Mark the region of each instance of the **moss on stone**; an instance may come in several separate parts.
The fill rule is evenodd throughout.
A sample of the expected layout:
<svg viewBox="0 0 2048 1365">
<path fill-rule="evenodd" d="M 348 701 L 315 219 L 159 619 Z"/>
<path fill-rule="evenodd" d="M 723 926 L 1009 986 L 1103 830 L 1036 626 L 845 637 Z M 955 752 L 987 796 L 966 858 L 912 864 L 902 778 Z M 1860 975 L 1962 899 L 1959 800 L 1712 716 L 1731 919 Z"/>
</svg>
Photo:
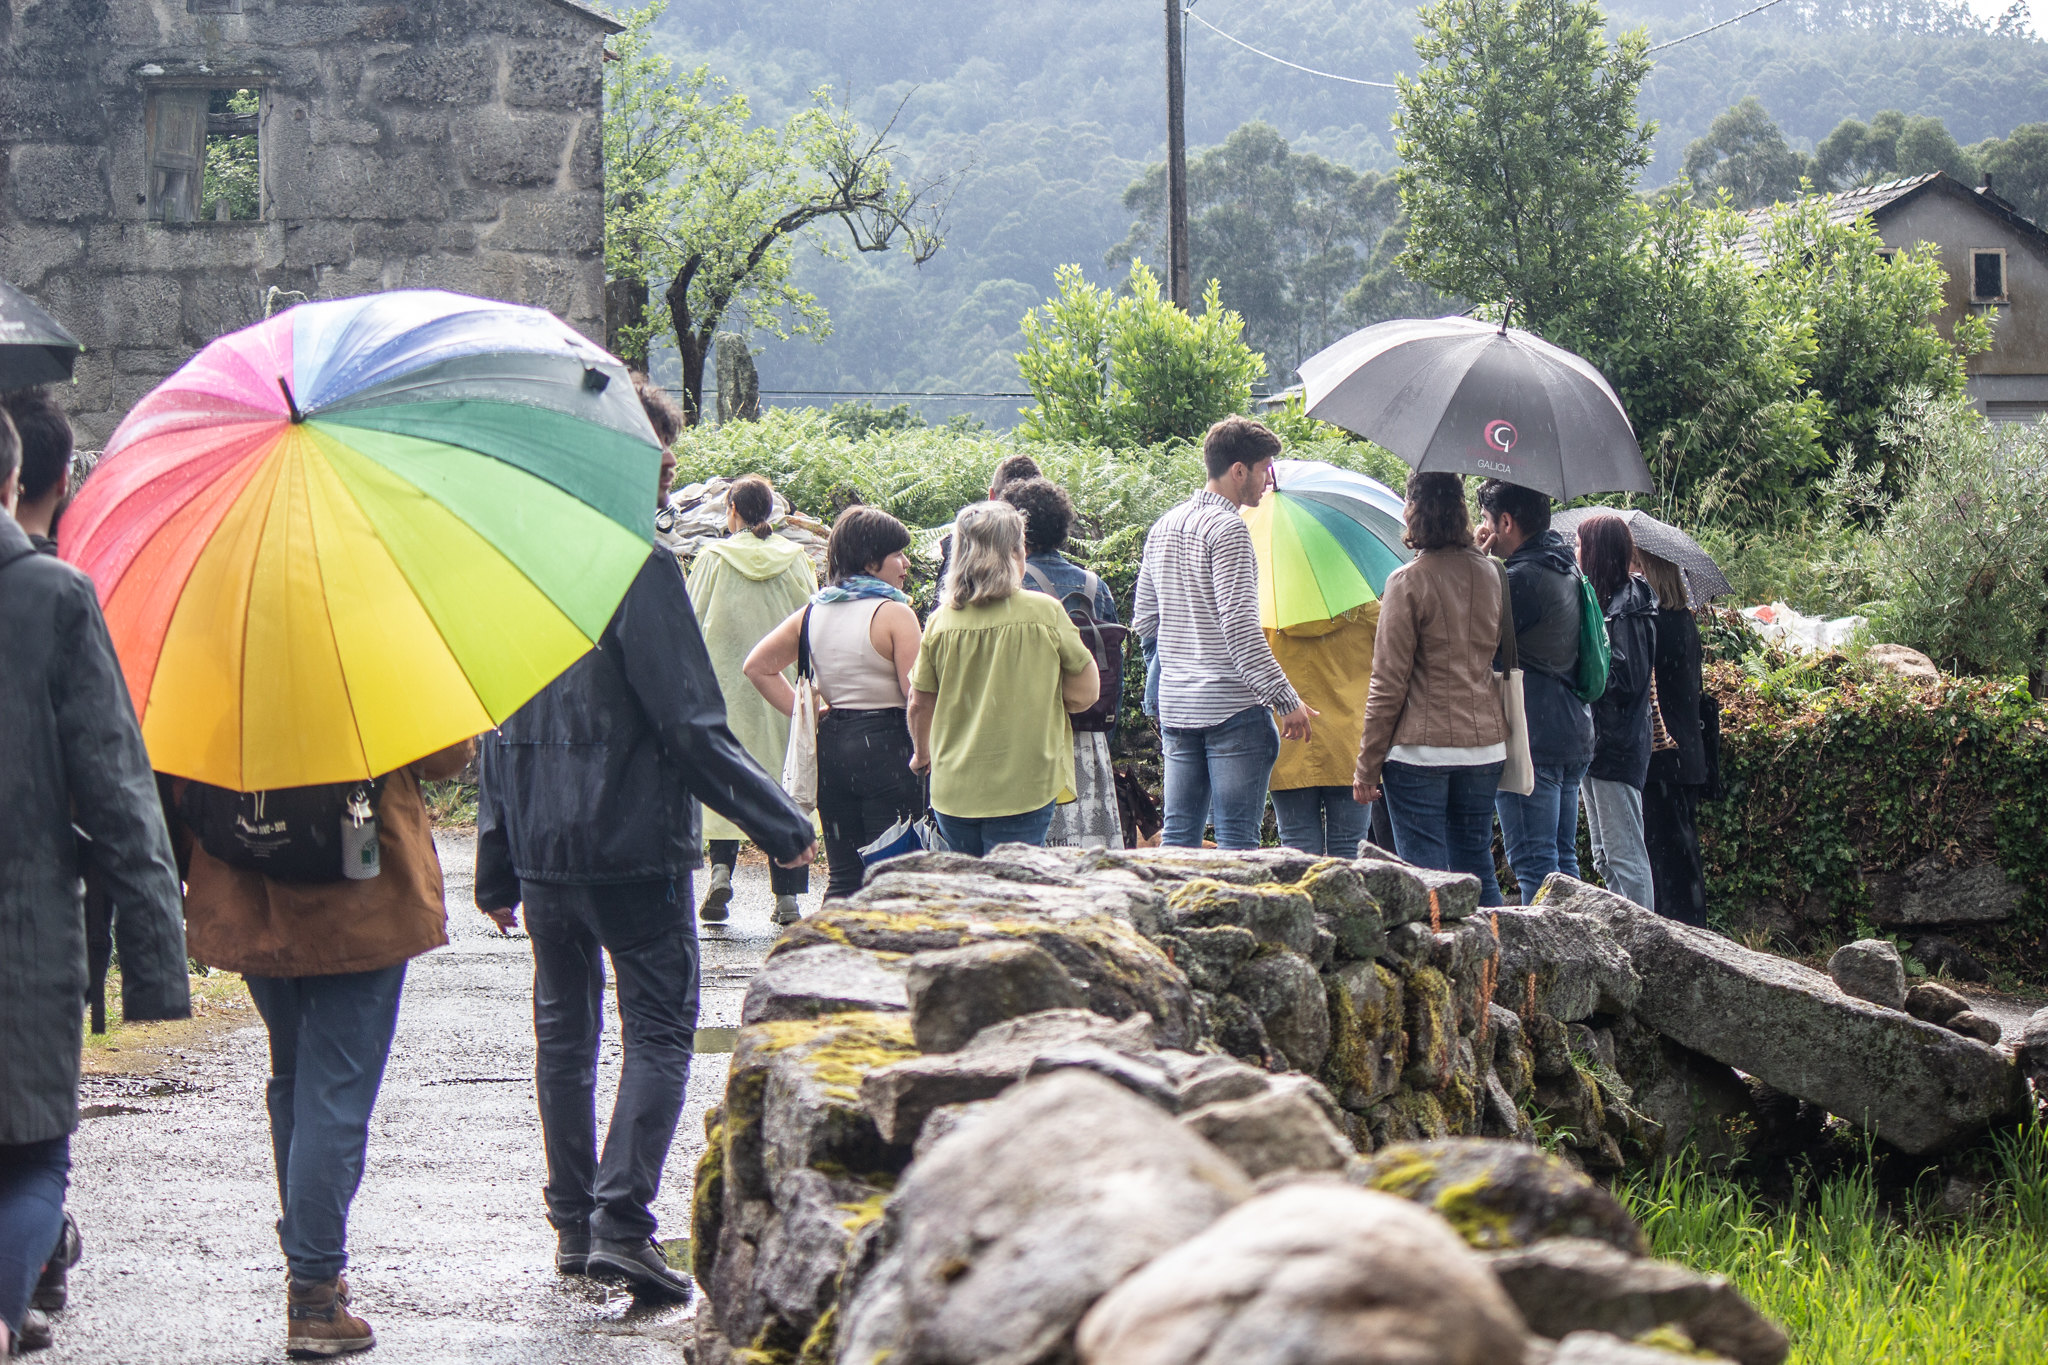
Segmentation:
<svg viewBox="0 0 2048 1365">
<path fill-rule="evenodd" d="M 708 1111 L 706 1115 L 706 1147 L 697 1164 L 692 1199 L 691 1236 L 691 1274 L 701 1283 L 709 1283 L 722 1233 L 725 1174 L 727 1155 L 723 1105 Z"/>
<path fill-rule="evenodd" d="M 837 1305 L 835 1301 L 825 1309 L 806 1337 L 798 1353 L 796 1365 L 830 1365 L 835 1353 Z"/>
<path fill-rule="evenodd" d="M 885 1189 L 876 1191 L 861 1201 L 840 1203 L 834 1206 L 844 1216 L 841 1220 L 841 1227 L 850 1234 L 854 1234 L 882 1217 L 885 1205 L 891 1191 Z"/>
<path fill-rule="evenodd" d="M 1403 980 L 1405 1020 L 1409 1043 L 1409 1062 L 1402 1079 L 1416 1089 L 1435 1089 L 1441 1086 L 1452 1065 L 1455 1033 L 1454 1004 L 1448 979 L 1436 968 L 1423 966 L 1412 969 Z"/>
<path fill-rule="evenodd" d="M 1384 1169 L 1371 1180 L 1369 1188 L 1411 1200 L 1434 1180 L 1438 1172 L 1437 1164 L 1420 1150 L 1406 1144 L 1398 1144 L 1385 1149 L 1379 1154 L 1378 1163 L 1391 1163 L 1391 1169 Z"/>
<path fill-rule="evenodd" d="M 1390 1102 L 1392 1107 L 1404 1117 L 1425 1140 L 1439 1139 L 1449 1135 L 1439 1100 L 1429 1091 L 1408 1090 L 1396 1094 Z"/>
<path fill-rule="evenodd" d="M 897 1012 L 850 1012 L 809 1020 L 772 1021 L 748 1026 L 759 1033 L 759 1051 L 770 1054 L 806 1048 L 801 1061 L 832 1098 L 850 1104 L 858 1103 L 860 1083 L 867 1073 L 894 1062 L 921 1055 L 914 1039 L 908 1015 Z"/>
<path fill-rule="evenodd" d="M 1506 1212 L 1493 1206 L 1486 1196 L 1492 1188 L 1491 1174 L 1483 1172 L 1466 1181 L 1448 1185 L 1437 1194 L 1431 1206 L 1474 1248 L 1484 1250 L 1511 1249 L 1519 1245 L 1512 1230 L 1512 1220 Z"/>
<path fill-rule="evenodd" d="M 1674 1324 L 1663 1324 L 1638 1335 L 1633 1340 L 1636 1345 L 1671 1353 L 1687 1358 L 1711 1360 L 1723 1359 L 1716 1352 L 1700 1348 L 1687 1333 Z"/>
</svg>

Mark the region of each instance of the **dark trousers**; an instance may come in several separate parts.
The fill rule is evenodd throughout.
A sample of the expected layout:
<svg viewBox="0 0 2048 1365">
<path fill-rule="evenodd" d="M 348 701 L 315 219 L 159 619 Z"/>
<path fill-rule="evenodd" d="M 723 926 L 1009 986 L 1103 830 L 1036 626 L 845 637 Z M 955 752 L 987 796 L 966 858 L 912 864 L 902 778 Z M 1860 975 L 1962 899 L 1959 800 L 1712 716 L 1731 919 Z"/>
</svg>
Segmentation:
<svg viewBox="0 0 2048 1365">
<path fill-rule="evenodd" d="M 1495 795 L 1503 763 L 1432 768 L 1389 759 L 1382 768 L 1383 799 L 1388 808 L 1399 857 L 1417 866 L 1476 875 L 1481 881 L 1481 905 L 1498 906 L 1503 902 L 1491 854 Z"/>
<path fill-rule="evenodd" d="M 1707 924 L 1703 864 L 1696 819 L 1701 787 L 1650 780 L 1643 791 L 1643 828 L 1658 913 L 1682 922 L 1703 927 Z"/>
<path fill-rule="evenodd" d="M 770 859 L 770 877 L 772 894 L 778 895 L 803 895 L 809 890 L 809 867 L 783 868 Z M 707 840 L 708 858 L 712 864 L 725 867 L 729 872 L 736 868 L 740 846 L 740 840 Z"/>
<path fill-rule="evenodd" d="M 346 1219 L 364 1169 L 369 1124 L 394 1035 L 405 968 L 403 963 L 377 971 L 292 978 L 246 977 L 246 984 L 269 1033 L 271 1064 L 267 1100 L 282 1213 L 278 1225 L 280 1243 L 294 1279 L 308 1284 L 333 1279 L 347 1266 Z"/>
<path fill-rule="evenodd" d="M 569 885 L 526 881 L 521 886 L 535 965 L 534 1014 L 537 1049 L 537 1089 L 548 1174 L 545 1196 L 550 1222 L 560 1231 L 587 1228 L 593 1237 L 632 1242 L 652 1237 L 657 1222 L 651 1212 L 684 1099 L 699 1011 L 698 946 L 688 873 L 671 880 Z M 611 954 L 623 1039 L 623 1069 L 601 1157 L 596 1138 L 596 1070 L 602 1026 L 605 952 Z"/>
<path fill-rule="evenodd" d="M 848 897 L 860 888 L 865 871 L 858 850 L 880 836 L 901 818 L 916 818 L 925 808 L 922 782 L 908 767 L 912 751 L 905 710 L 898 708 L 863 710 L 828 710 L 820 720 L 818 735 L 818 804 L 829 870 L 827 898 Z"/>
<path fill-rule="evenodd" d="M 35 1143 L 0 1146 L 0 1318 L 12 1334 L 18 1334 L 35 1285 L 62 1232 L 64 1200 L 70 1166 L 69 1135 Z"/>
</svg>

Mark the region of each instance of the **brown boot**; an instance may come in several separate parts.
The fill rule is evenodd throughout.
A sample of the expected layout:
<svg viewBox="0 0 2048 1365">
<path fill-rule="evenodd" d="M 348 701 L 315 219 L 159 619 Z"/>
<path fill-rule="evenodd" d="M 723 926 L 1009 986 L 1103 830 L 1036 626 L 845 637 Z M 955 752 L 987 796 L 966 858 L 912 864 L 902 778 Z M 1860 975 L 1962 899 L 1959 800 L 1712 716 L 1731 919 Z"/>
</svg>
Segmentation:
<svg viewBox="0 0 2048 1365">
<path fill-rule="evenodd" d="M 370 1324 L 349 1312 L 343 1281 L 336 1279 L 307 1284 L 293 1281 L 288 1288 L 288 1323 L 287 1354 L 295 1358 L 329 1357 L 367 1350 L 376 1344 Z"/>
</svg>

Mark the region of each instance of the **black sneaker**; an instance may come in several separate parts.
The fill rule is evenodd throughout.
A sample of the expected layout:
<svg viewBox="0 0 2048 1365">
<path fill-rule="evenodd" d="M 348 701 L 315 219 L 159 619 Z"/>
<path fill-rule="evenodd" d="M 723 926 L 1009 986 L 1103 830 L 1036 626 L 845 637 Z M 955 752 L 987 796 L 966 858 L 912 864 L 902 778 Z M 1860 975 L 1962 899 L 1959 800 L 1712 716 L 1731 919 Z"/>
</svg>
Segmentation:
<svg viewBox="0 0 2048 1365">
<path fill-rule="evenodd" d="M 649 1238 L 635 1242 L 593 1238 L 587 1258 L 587 1273 L 597 1278 L 624 1281 L 636 1297 L 688 1302 L 694 1293 L 690 1278 L 671 1268 L 657 1245 Z"/>
<path fill-rule="evenodd" d="M 555 1259 L 555 1268 L 559 1274 L 580 1276 L 587 1274 L 587 1262 L 591 1246 L 591 1239 L 587 1229 L 558 1230 L 558 1243 Z"/>
<path fill-rule="evenodd" d="M 63 1311 L 68 1300 L 67 1276 L 69 1269 L 77 1265 L 82 1255 L 82 1237 L 72 1214 L 67 1209 L 58 1243 L 45 1266 L 31 1296 L 30 1307 L 45 1312 Z"/>
</svg>

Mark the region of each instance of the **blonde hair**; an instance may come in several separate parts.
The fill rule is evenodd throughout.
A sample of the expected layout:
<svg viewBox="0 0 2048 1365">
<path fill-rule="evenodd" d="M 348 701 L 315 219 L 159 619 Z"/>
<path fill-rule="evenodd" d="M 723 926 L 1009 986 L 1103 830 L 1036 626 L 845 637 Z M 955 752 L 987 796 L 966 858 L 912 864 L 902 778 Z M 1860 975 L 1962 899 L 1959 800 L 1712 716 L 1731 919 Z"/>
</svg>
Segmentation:
<svg viewBox="0 0 2048 1365">
<path fill-rule="evenodd" d="M 1682 572 L 1674 563 L 1642 548 L 1639 544 L 1635 550 L 1636 566 L 1651 588 L 1661 609 L 1688 609 L 1689 600 Z"/>
<path fill-rule="evenodd" d="M 1023 576 L 1019 559 L 1025 544 L 1025 522 L 1018 510 L 1005 502 L 985 501 L 963 508 L 954 523 L 952 563 L 941 594 L 945 602 L 956 609 L 999 602 L 1021 591 Z"/>
</svg>

